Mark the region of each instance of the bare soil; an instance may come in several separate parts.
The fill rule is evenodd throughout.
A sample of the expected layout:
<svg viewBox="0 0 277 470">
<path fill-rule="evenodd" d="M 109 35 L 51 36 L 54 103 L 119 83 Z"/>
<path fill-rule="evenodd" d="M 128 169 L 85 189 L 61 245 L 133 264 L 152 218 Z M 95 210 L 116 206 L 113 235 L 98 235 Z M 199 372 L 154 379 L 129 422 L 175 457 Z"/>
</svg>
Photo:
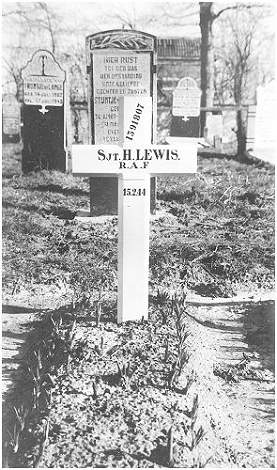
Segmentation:
<svg viewBox="0 0 277 470">
<path fill-rule="evenodd" d="M 270 165 L 244 164 L 228 159 L 199 159 L 199 174 L 186 179 L 164 178 L 159 181 L 158 208 L 162 216 L 153 218 L 151 224 L 150 287 L 150 317 L 147 323 L 116 325 L 116 251 L 117 233 L 116 218 L 85 224 L 74 218 L 79 209 L 87 209 L 89 193 L 87 181 L 54 172 L 43 172 L 26 176 L 20 175 L 20 146 L 9 146 L 5 148 L 3 189 L 4 201 L 3 351 L 4 395 L 4 445 L 7 458 L 3 467 L 172 467 L 274 467 L 274 311 L 272 302 L 232 302 L 233 297 L 243 290 L 256 297 L 274 287 L 274 170 Z M 45 408 L 45 399 L 38 398 L 44 408 L 33 413 L 20 439 L 20 450 L 13 452 L 8 432 L 13 433 L 15 418 L 13 406 L 25 397 L 26 361 L 33 344 L 40 348 L 49 332 L 44 323 L 52 315 L 64 319 L 61 325 L 62 336 L 72 325 L 72 317 L 76 318 L 75 337 L 67 368 L 62 355 L 49 370 L 53 382 L 51 406 Z M 187 291 L 188 302 L 182 310 L 183 340 L 177 334 L 176 312 L 170 311 L 169 293 L 181 289 Z M 97 297 L 101 285 L 107 294 L 101 305 L 103 313 L 99 325 L 97 321 Z M 184 352 L 182 369 L 176 380 L 172 379 L 180 350 Z M 45 436 L 44 421 L 50 422 L 45 445 L 41 445 Z M 165 296 L 157 301 L 158 289 Z"/>
</svg>

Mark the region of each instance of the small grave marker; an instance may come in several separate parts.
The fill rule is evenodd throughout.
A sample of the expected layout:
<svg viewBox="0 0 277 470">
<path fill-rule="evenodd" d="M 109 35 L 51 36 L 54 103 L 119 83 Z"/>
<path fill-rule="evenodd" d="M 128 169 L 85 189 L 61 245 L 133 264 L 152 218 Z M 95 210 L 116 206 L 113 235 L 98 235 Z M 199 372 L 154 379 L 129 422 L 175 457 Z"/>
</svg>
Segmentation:
<svg viewBox="0 0 277 470">
<path fill-rule="evenodd" d="M 20 138 L 20 106 L 16 96 L 10 93 L 8 93 L 3 95 L 2 100 L 2 122 L 3 142 L 18 142 Z"/>
<path fill-rule="evenodd" d="M 148 317 L 148 276 L 149 254 L 150 176 L 192 173 L 197 171 L 197 142 L 187 142 L 177 146 L 158 146 L 150 143 L 142 145 L 140 136 L 144 129 L 148 127 L 152 117 L 152 102 L 150 97 L 137 98 L 126 97 L 120 105 L 122 124 L 122 136 L 121 146 L 113 144 L 83 145 L 76 145 L 72 147 L 72 171 L 74 175 L 79 176 L 98 175 L 104 178 L 111 177 L 118 177 L 118 228 L 119 232 L 118 253 L 118 321 L 137 320 Z M 136 112 L 140 109 L 151 109 L 146 114 Z M 133 141 L 128 140 L 130 129 L 135 133 L 131 135 Z M 135 114 L 142 117 L 138 120 L 133 118 Z M 132 122 L 136 123 L 135 128 L 131 128 Z"/>
<path fill-rule="evenodd" d="M 23 140 L 22 166 L 23 172 L 42 169 L 52 169 L 65 171 L 67 166 L 65 145 L 66 133 L 65 104 L 65 85 L 66 75 L 54 57 L 53 54 L 46 50 L 39 50 L 34 53 L 31 59 L 22 70 L 24 101 L 22 114 L 23 122 L 22 136 Z"/>
<path fill-rule="evenodd" d="M 200 106 L 201 90 L 199 89 L 195 80 L 189 77 L 183 77 L 178 83 L 177 87 L 173 93 L 172 121 L 170 131 L 170 136 L 175 137 L 199 137 L 199 126 Z"/>
<path fill-rule="evenodd" d="M 150 96 L 154 104 L 151 119 L 147 133 L 140 144 L 154 143 L 156 132 L 156 73 L 157 41 L 155 37 L 149 34 L 133 30 L 110 30 L 91 35 L 86 38 L 87 61 L 89 76 L 89 101 L 90 139 L 92 144 L 118 144 L 121 138 L 120 134 L 121 130 L 119 123 L 119 100 L 122 96 L 141 98 Z M 110 178 L 109 181 L 100 177 L 94 177 L 90 182 L 90 208 L 92 213 L 93 206 L 115 213 L 117 208 L 117 178 Z M 154 211 L 155 203 L 155 180 L 153 178 L 151 184 L 152 190 L 151 207 Z"/>
<path fill-rule="evenodd" d="M 276 96 L 276 84 L 275 79 L 271 81 L 263 87 L 261 85 L 257 90 L 257 102 L 255 126 L 254 155 L 263 160 L 275 164 L 276 154 L 276 120 L 275 118 L 277 101 Z"/>
<path fill-rule="evenodd" d="M 217 149 L 221 149 L 222 145 L 223 129 L 223 116 L 222 111 L 215 111 L 207 113 L 206 125 L 207 131 L 206 140 Z"/>
</svg>

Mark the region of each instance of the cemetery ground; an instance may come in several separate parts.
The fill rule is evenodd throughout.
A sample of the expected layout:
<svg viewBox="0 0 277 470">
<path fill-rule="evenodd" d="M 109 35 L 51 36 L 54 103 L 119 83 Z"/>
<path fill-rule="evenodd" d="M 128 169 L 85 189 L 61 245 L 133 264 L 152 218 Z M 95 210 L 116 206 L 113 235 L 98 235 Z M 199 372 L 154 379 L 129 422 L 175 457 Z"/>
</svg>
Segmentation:
<svg viewBox="0 0 277 470">
<path fill-rule="evenodd" d="M 157 214 L 151 218 L 149 301 L 149 320 L 116 325 L 117 219 L 110 217 L 82 221 L 74 218 L 77 212 L 89 208 L 89 180 L 57 172 L 42 171 L 24 176 L 20 175 L 21 148 L 19 144 L 8 144 L 3 147 L 3 312 L 9 328 L 3 332 L 4 344 L 10 345 L 20 337 L 23 327 L 27 341 L 13 358 L 20 365 L 12 376 L 14 387 L 6 392 L 3 418 L 4 466 L 19 467 L 273 467 L 274 393 L 274 310 L 272 301 L 250 302 L 271 292 L 274 284 L 274 168 L 269 164 L 253 162 L 240 163 L 233 158 L 199 157 L 197 176 L 158 178 Z M 3 373 L 8 373 L 11 360 L 4 355 Z M 234 301 L 235 296 L 244 293 L 248 302 Z M 19 317 L 29 313 L 23 325 Z"/>
</svg>

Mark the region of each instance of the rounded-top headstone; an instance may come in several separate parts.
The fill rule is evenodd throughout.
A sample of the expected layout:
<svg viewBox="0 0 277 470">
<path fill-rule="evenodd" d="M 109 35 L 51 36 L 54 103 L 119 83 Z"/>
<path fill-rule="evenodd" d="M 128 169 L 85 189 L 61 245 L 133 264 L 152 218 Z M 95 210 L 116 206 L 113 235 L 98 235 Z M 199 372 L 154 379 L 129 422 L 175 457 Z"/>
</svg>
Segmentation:
<svg viewBox="0 0 277 470">
<path fill-rule="evenodd" d="M 177 87 L 173 93 L 173 110 L 172 112 L 173 116 L 194 117 L 199 116 L 200 112 L 200 105 L 201 91 L 198 87 L 196 81 L 190 77 L 183 77 L 178 83 Z"/>
<path fill-rule="evenodd" d="M 22 70 L 22 74 L 24 94 L 24 103 L 28 105 L 40 105 L 41 109 L 38 110 L 43 114 L 47 112 L 46 106 L 63 106 L 64 102 L 64 90 L 65 72 L 60 66 L 54 57 L 52 53 L 46 50 L 37 50 L 30 60 Z"/>
<path fill-rule="evenodd" d="M 22 135 L 23 140 L 22 167 L 23 172 L 45 169 L 65 171 L 67 167 L 66 136 L 65 103 L 65 88 L 66 74 L 57 61 L 52 53 L 46 50 L 37 50 L 33 55 L 21 72 L 23 83 L 23 103 L 22 118 L 23 122 Z"/>
</svg>

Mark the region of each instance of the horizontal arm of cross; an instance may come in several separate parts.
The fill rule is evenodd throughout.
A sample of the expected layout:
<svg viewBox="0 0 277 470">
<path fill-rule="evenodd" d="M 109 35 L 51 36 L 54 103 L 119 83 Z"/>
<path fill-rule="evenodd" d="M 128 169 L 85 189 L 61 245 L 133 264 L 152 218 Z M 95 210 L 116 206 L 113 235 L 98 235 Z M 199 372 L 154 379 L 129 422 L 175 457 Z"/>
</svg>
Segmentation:
<svg viewBox="0 0 277 470">
<path fill-rule="evenodd" d="M 139 174 L 155 176 L 195 173 L 197 170 L 197 143 L 194 141 L 175 146 L 167 145 L 153 145 L 122 147 L 115 145 L 72 145 L 72 173 L 76 176 L 105 176 L 109 177 L 123 175 L 130 177 L 134 177 Z"/>
</svg>

